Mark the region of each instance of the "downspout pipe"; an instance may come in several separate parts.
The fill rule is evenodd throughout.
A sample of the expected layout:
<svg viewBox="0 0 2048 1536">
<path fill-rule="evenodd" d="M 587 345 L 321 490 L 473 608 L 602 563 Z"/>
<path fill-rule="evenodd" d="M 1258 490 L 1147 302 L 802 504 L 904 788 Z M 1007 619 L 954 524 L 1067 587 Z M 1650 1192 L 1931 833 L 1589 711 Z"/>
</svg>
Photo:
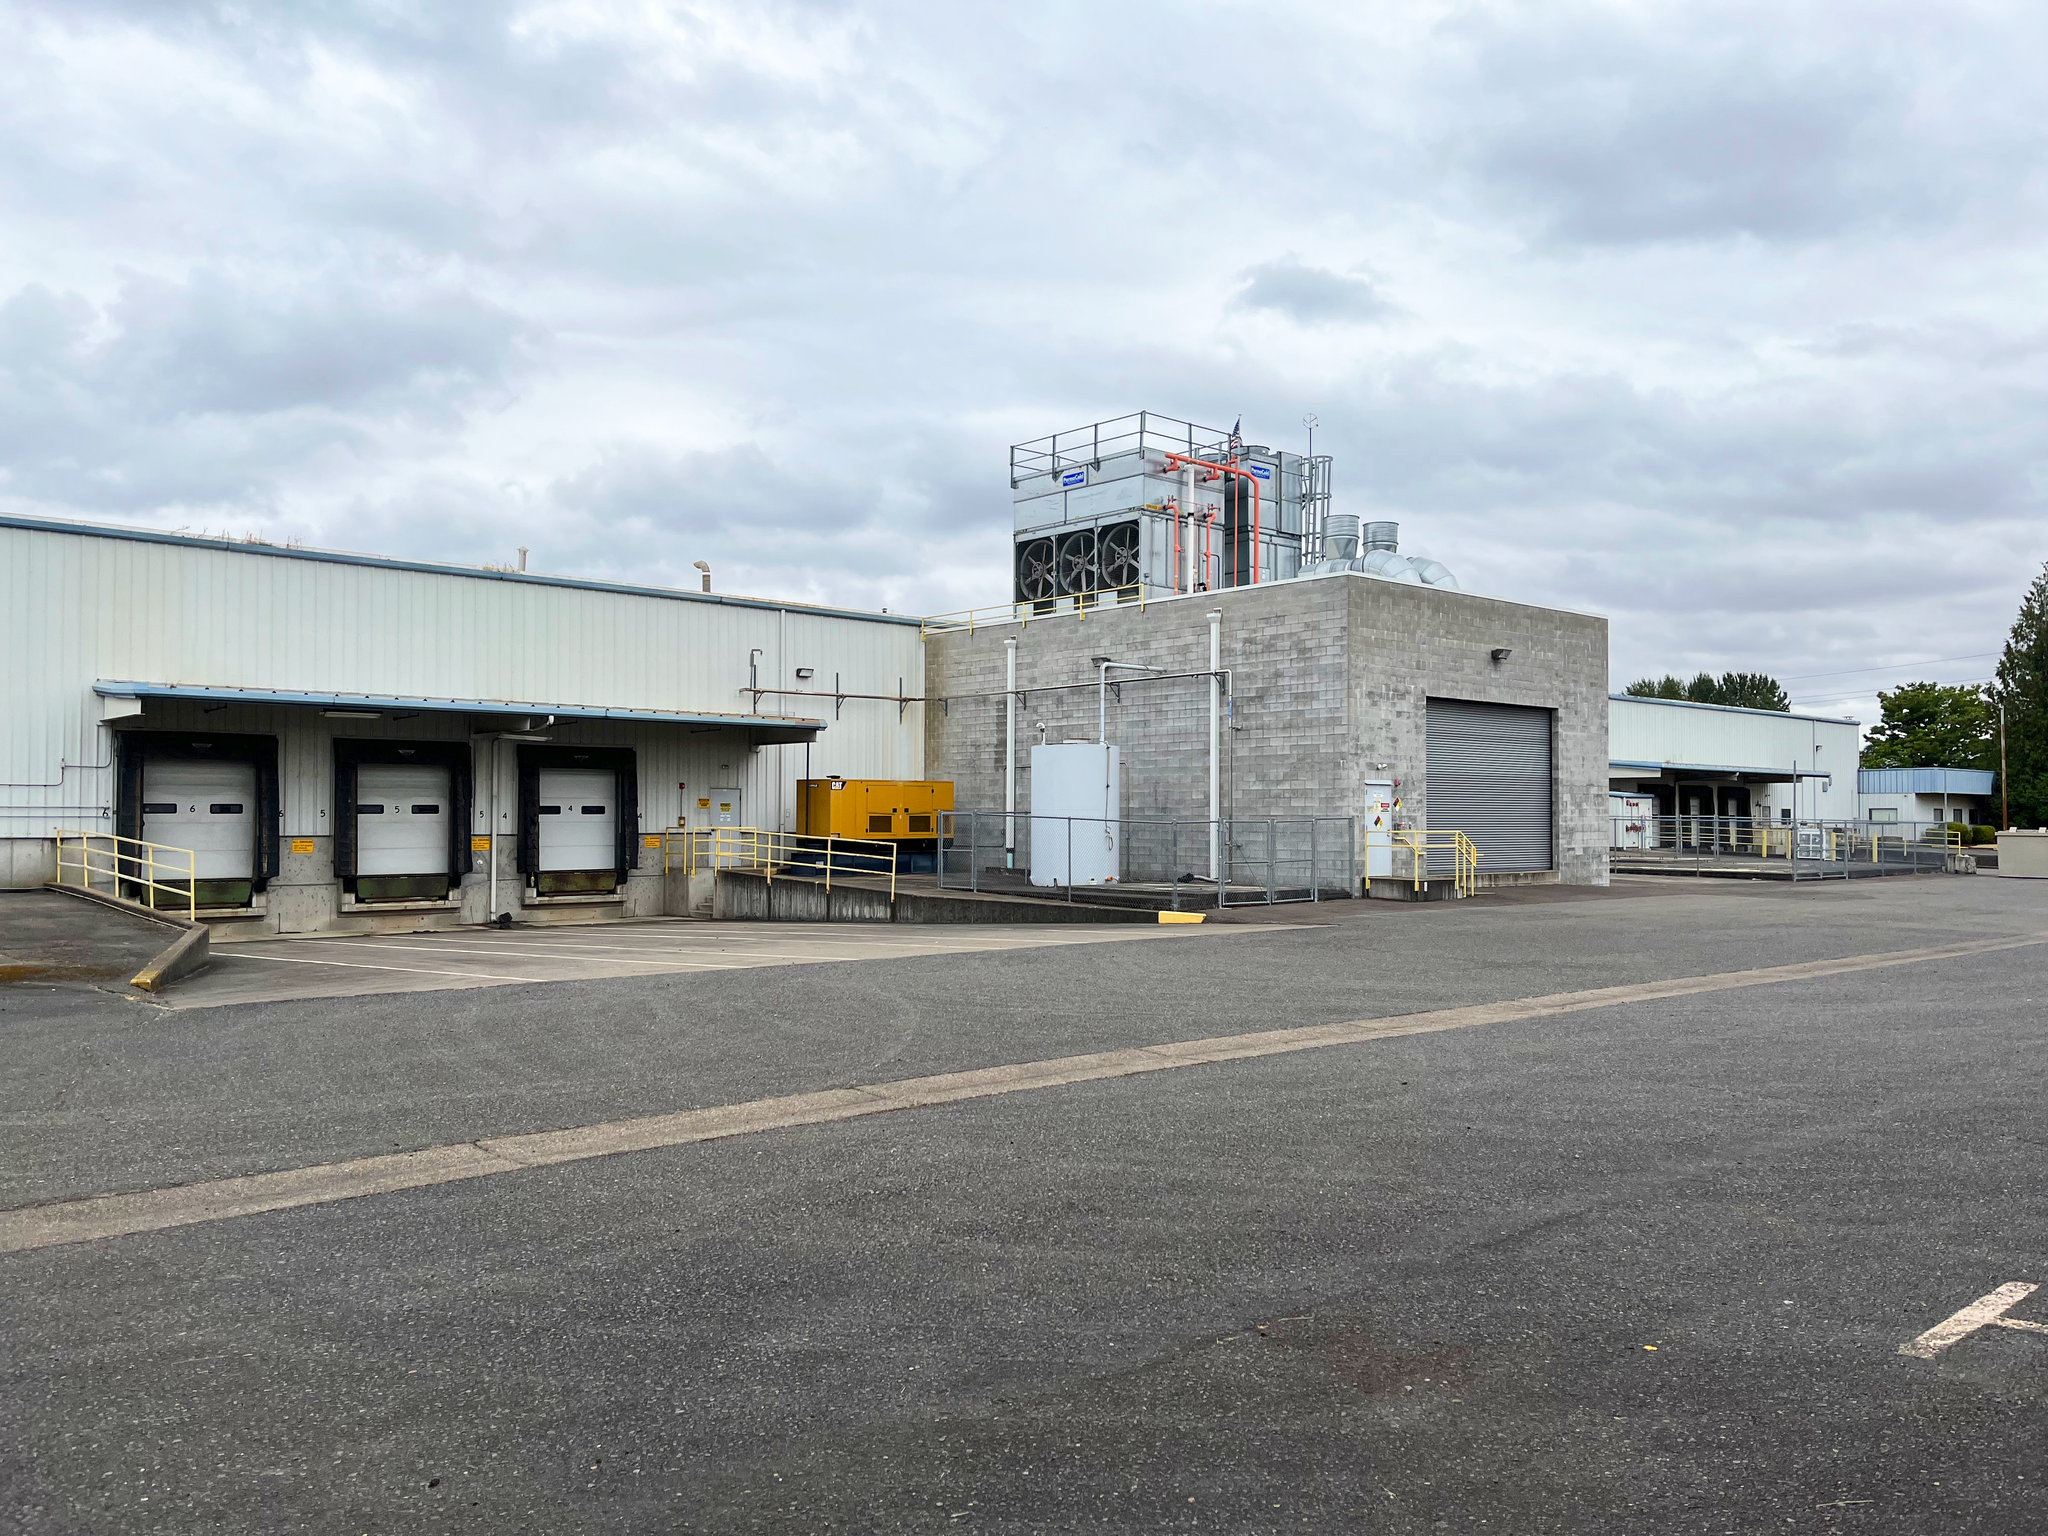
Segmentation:
<svg viewBox="0 0 2048 1536">
<path fill-rule="evenodd" d="M 1221 678 L 1220 643 L 1221 611 L 1210 611 L 1207 615 L 1210 630 L 1209 791 L 1210 853 L 1210 879 L 1221 889 L 1220 866 L 1220 700 Z"/>
<path fill-rule="evenodd" d="M 1005 639 L 1006 659 L 1006 695 L 1005 819 L 1004 830 L 1005 868 L 1014 869 L 1015 863 L 1017 660 L 1017 637 Z"/>
</svg>

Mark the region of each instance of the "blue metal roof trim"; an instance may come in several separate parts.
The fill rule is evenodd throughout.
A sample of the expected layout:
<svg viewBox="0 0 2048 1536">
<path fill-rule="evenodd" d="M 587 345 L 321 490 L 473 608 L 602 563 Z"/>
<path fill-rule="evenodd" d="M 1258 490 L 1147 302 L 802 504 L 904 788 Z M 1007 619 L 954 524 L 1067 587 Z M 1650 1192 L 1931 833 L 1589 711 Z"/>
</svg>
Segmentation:
<svg viewBox="0 0 2048 1536">
<path fill-rule="evenodd" d="M 1858 772 L 1858 793 L 1873 794 L 1933 794 L 1990 795 L 1995 787 L 1995 774 L 1989 770 L 1920 767 L 1896 769 L 1863 769 Z"/>
<path fill-rule="evenodd" d="M 199 537 L 156 530 L 45 519 L 0 513 L 0 527 L 160 544 L 228 552 L 572 589 L 766 610 L 794 612 L 883 624 L 922 626 L 917 616 L 885 614 L 676 589 L 658 588 L 522 572 L 488 570 L 480 568 L 378 556 Z"/>
<path fill-rule="evenodd" d="M 176 698 L 210 702 L 506 715 L 550 715 L 560 718 L 725 726 L 738 729 L 823 730 L 826 722 L 807 718 L 703 714 L 597 706 L 497 700 L 448 699 L 242 688 L 231 686 L 184 685 L 126 681 L 98 680 L 92 689 L 97 696 L 117 698 Z"/>
<path fill-rule="evenodd" d="M 1723 706 L 1684 700 L 1674 700 L 1611 692 L 1610 699 L 1638 704 L 1714 711 L 1724 713 L 1740 713 L 1778 719 L 1795 719 L 1824 723 L 1861 725 L 1859 721 L 1850 717 L 1836 717 L 1809 715 L 1786 711 L 1764 710 L 1738 706 Z"/>
</svg>

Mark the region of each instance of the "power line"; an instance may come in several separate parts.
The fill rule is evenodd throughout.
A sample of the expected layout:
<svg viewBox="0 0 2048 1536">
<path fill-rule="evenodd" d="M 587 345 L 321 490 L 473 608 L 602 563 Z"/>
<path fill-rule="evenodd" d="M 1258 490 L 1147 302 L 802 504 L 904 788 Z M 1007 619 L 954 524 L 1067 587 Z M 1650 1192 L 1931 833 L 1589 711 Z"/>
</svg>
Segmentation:
<svg viewBox="0 0 2048 1536">
<path fill-rule="evenodd" d="M 1872 672 L 1903 670 L 1910 667 L 1932 666 L 1955 661 L 1979 658 L 2001 654 L 1998 652 L 1987 652 L 1890 665 L 1815 674 L 1804 674 L 1786 678 L 1780 681 L 1810 680 L 1816 678 L 1828 678 L 1849 675 L 1859 675 Z"/>
</svg>

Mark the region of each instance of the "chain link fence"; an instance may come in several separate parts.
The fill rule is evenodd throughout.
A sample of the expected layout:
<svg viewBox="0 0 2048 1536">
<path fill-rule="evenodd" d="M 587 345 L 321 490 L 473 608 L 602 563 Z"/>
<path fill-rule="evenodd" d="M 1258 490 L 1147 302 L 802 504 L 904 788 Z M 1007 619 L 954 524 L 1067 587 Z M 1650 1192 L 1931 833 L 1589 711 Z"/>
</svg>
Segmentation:
<svg viewBox="0 0 2048 1536">
<path fill-rule="evenodd" d="M 1065 817 L 1019 812 L 957 810 L 942 814 L 938 882 L 942 888 L 1061 895 L 1068 899 L 1116 895 L 1178 910 L 1334 899 L 1357 895 L 1357 833 L 1355 817 L 1268 817 L 1210 821 L 1206 819 Z"/>
</svg>

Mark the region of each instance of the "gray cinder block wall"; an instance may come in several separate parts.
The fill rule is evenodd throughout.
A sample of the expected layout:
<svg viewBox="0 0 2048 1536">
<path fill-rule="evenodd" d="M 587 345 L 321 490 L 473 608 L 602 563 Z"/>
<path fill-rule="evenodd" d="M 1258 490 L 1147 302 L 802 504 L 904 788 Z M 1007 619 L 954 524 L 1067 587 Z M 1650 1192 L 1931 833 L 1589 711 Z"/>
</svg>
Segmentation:
<svg viewBox="0 0 2048 1536">
<path fill-rule="evenodd" d="M 1005 639 L 1018 639 L 1018 809 L 1029 809 L 1029 747 L 1041 739 L 1094 738 L 1097 727 L 1096 655 L 1181 673 L 1207 670 L 1210 610 L 1221 612 L 1221 665 L 1231 673 L 1232 706 L 1223 728 L 1223 816 L 1358 815 L 1368 779 L 1398 778 L 1407 826 L 1427 826 L 1426 700 L 1435 697 L 1540 707 L 1552 711 L 1555 878 L 1574 885 L 1607 883 L 1608 628 L 1603 618 L 1345 573 L 1156 602 L 1100 607 L 1082 620 L 1065 614 L 929 636 L 925 650 L 927 775 L 954 780 L 961 809 L 999 810 L 1003 807 Z M 1207 681 L 1124 682 L 1108 711 L 1109 739 L 1123 746 L 1124 816 L 1199 819 L 1207 816 Z M 1497 664 L 1490 652 L 1504 646 L 1513 655 Z"/>
</svg>

